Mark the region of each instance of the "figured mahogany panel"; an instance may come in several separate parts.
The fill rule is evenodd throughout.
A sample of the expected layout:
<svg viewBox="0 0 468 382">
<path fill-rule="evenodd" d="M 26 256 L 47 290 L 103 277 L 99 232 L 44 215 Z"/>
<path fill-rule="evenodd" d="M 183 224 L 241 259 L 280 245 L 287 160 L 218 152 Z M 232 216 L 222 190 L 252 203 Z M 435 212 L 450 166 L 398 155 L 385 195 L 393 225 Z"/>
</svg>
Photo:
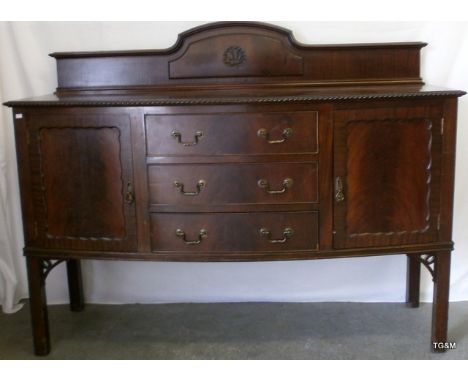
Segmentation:
<svg viewBox="0 0 468 382">
<path fill-rule="evenodd" d="M 432 158 L 431 154 L 432 136 L 432 122 L 427 119 L 408 119 L 402 120 L 391 119 L 387 120 L 365 121 L 350 122 L 347 127 L 347 224 L 348 232 L 351 236 L 369 233 L 387 232 L 423 232 L 429 228 Z"/>
<path fill-rule="evenodd" d="M 438 150 L 440 146 L 440 124 L 438 119 L 432 119 L 430 114 L 423 115 L 416 110 L 406 109 L 406 115 L 385 111 L 374 111 L 366 117 L 364 112 L 357 113 L 347 121 L 337 125 L 335 133 L 335 193 L 342 191 L 342 199 L 335 197 L 335 245 L 342 246 L 365 245 L 367 240 L 374 245 L 385 244 L 428 242 L 435 239 L 437 230 L 439 173 L 440 167 Z"/>
<path fill-rule="evenodd" d="M 227 252 L 236 251 L 241 252 L 307 250 L 318 250 L 318 212 L 270 212 L 266 213 L 204 213 L 176 214 L 171 213 L 151 214 L 152 251 L 192 252 L 196 253 L 213 252 Z M 188 244 L 184 241 L 201 241 L 197 243 Z M 271 243 L 270 240 L 285 241 L 281 242 Z M 181 235 L 185 232 L 185 237 Z"/>
<path fill-rule="evenodd" d="M 120 162 L 120 133 L 118 128 L 114 127 L 90 128 L 45 128 L 40 129 L 40 155 L 42 175 L 47 212 L 47 235 L 51 238 L 97 238 L 122 239 L 125 235 L 125 221 L 123 208 L 122 173 Z"/>
<path fill-rule="evenodd" d="M 147 115 L 145 119 L 148 156 L 173 155 L 213 155 L 246 154 L 308 153 L 318 153 L 318 111 L 297 111 L 295 112 L 228 113 L 156 115 Z"/>
<path fill-rule="evenodd" d="M 149 165 L 148 170 L 150 197 L 150 204 L 165 204 L 181 206 L 190 205 L 212 205 L 261 203 L 266 204 L 301 203 L 318 203 L 318 166 L 316 161 L 311 163 L 229 164 L 194 164 L 172 165 Z"/>
<path fill-rule="evenodd" d="M 87 115 L 79 113 L 71 113 L 67 115 L 37 115 L 30 119 L 30 153 L 32 168 L 34 211 L 37 236 L 26 240 L 53 248 L 127 250 L 135 249 L 136 241 L 135 206 L 126 200 L 127 194 L 133 186 L 130 140 L 130 122 L 127 115 Z"/>
</svg>

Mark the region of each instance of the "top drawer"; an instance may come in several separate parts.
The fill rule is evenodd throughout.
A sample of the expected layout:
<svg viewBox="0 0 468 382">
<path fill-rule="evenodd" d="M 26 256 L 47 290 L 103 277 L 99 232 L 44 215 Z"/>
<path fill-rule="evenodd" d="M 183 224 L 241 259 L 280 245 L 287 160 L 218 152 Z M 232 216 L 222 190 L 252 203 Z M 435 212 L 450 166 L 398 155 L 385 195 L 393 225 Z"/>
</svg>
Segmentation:
<svg viewBox="0 0 468 382">
<path fill-rule="evenodd" d="M 318 111 L 296 111 L 292 112 L 236 113 L 147 115 L 145 119 L 148 156 L 175 155 L 271 154 L 288 153 L 318 153 Z"/>
</svg>

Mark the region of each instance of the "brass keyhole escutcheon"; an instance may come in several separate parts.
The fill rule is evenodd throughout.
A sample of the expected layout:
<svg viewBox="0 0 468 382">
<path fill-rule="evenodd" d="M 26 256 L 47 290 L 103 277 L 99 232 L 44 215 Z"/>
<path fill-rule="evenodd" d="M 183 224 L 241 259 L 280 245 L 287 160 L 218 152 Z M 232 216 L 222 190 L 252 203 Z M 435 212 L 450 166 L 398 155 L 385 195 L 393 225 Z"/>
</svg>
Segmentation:
<svg viewBox="0 0 468 382">
<path fill-rule="evenodd" d="M 335 200 L 336 202 L 340 202 L 344 201 L 345 197 L 343 189 L 343 185 L 342 181 L 340 177 L 336 177 L 335 182 Z"/>
</svg>

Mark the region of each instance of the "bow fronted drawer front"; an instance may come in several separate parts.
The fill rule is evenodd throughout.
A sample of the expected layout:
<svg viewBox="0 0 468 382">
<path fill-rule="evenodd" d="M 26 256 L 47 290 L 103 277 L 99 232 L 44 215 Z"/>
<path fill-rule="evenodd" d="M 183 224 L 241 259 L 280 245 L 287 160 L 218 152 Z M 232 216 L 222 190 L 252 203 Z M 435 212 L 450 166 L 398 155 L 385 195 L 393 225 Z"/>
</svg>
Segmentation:
<svg viewBox="0 0 468 382">
<path fill-rule="evenodd" d="M 212 155 L 257 154 L 302 153 L 318 153 L 318 111 L 294 111 L 291 112 L 235 113 L 179 114 L 172 115 L 160 114 L 147 115 L 145 119 L 148 156 L 173 155 Z"/>
<path fill-rule="evenodd" d="M 176 213 L 158 214 L 151 214 L 151 228 L 152 250 L 160 252 L 164 251 L 204 253 L 213 252 L 250 252 L 254 254 L 259 251 L 266 252 L 309 250 L 318 250 L 318 212 L 293 212 L 287 213 L 271 212 L 269 213 L 200 213 L 180 214 Z"/>
<path fill-rule="evenodd" d="M 150 201 L 151 205 L 188 205 L 257 204 L 312 203 L 318 203 L 318 162 L 309 162 L 307 163 L 266 163 L 244 164 L 207 164 L 153 165 L 149 166 L 148 171 Z"/>
</svg>

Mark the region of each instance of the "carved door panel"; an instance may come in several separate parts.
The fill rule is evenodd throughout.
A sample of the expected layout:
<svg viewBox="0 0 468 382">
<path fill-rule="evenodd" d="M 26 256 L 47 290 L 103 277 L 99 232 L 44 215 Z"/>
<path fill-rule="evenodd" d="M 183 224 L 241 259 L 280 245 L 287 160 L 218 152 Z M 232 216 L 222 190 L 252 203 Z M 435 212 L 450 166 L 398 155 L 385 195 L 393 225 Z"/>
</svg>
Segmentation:
<svg viewBox="0 0 468 382">
<path fill-rule="evenodd" d="M 69 114 L 45 114 L 27 115 L 30 169 L 32 182 L 31 195 L 33 200 L 35 235 L 26 239 L 28 245 L 62 249 L 105 250 L 110 251 L 130 251 L 136 249 L 136 229 L 130 131 L 130 119 L 128 115 L 118 114 L 90 114 L 74 112 Z"/>
<path fill-rule="evenodd" d="M 438 240 L 439 216 L 440 155 L 442 134 L 441 109 L 434 106 L 427 107 L 387 108 L 336 112 L 334 116 L 334 248 L 352 248 L 424 243 Z"/>
</svg>

